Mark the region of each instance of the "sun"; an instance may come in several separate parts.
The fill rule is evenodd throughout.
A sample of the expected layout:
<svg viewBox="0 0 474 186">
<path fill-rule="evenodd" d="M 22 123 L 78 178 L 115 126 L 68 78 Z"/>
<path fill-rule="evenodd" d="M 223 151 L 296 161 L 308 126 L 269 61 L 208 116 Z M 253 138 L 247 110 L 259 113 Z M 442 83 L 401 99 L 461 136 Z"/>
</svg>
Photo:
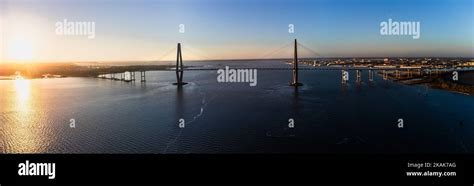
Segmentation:
<svg viewBox="0 0 474 186">
<path fill-rule="evenodd" d="M 32 42 L 26 38 L 22 37 L 14 37 L 9 43 L 8 41 L 7 48 L 8 46 L 7 54 L 8 58 L 13 60 L 16 61 L 22 62 L 29 61 L 33 59 L 33 51 Z"/>
</svg>

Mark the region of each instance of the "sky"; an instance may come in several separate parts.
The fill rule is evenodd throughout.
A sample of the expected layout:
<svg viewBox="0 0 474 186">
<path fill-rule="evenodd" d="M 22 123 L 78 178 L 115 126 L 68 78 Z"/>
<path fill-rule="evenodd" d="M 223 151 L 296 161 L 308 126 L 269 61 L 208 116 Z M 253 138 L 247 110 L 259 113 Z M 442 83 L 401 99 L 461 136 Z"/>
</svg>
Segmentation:
<svg viewBox="0 0 474 186">
<path fill-rule="evenodd" d="M 185 60 L 228 59 L 243 59 L 291 57 L 292 48 L 289 44 L 296 38 L 303 45 L 318 53 L 320 57 L 391 57 L 402 56 L 411 57 L 422 56 L 445 57 L 474 57 L 474 4 L 472 0 L 146 0 L 0 0 L 0 62 L 48 62 L 91 61 L 142 61 L 173 60 L 176 56 L 176 45 L 179 41 L 183 46 L 183 56 Z M 396 21 L 411 21 L 420 22 L 420 39 L 414 39 L 410 36 L 388 36 L 380 34 L 380 23 L 389 19 Z M 92 22 L 95 27 L 95 38 L 88 38 L 85 34 L 63 35 L 57 33 L 57 22 L 63 22 L 65 18 L 71 23 L 82 22 Z M 294 24 L 294 33 L 288 33 L 288 24 Z M 311 52 L 305 53 L 303 48 L 301 55 L 311 57 Z M 184 24 L 184 33 L 180 33 L 180 24 Z"/>
</svg>

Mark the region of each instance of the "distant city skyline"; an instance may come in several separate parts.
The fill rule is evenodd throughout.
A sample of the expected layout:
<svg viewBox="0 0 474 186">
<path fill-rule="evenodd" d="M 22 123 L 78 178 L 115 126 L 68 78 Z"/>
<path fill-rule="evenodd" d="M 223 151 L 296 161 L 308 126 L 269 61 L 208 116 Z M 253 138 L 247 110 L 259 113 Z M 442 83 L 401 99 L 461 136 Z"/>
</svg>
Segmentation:
<svg viewBox="0 0 474 186">
<path fill-rule="evenodd" d="M 46 0 L 42 1 L 26 0 L 0 0 L 0 62 L 68 62 L 91 61 L 143 61 L 172 60 L 176 58 L 176 53 L 173 49 L 179 41 L 183 44 L 183 60 L 282 58 L 291 58 L 291 48 L 268 56 L 264 56 L 296 39 L 318 53 L 322 57 L 474 57 L 474 4 L 472 0 L 319 0 L 222 0 L 184 0 L 180 1 L 162 0 L 153 1 L 111 0 Z M 413 22 L 420 22 L 419 38 L 408 36 L 380 34 L 380 24 L 389 20 Z M 94 35 L 68 35 L 66 31 L 58 33 L 58 22 L 94 22 Z M 288 33 L 290 23 L 294 26 L 294 33 Z M 184 24 L 184 33 L 180 33 L 180 24 Z"/>
</svg>

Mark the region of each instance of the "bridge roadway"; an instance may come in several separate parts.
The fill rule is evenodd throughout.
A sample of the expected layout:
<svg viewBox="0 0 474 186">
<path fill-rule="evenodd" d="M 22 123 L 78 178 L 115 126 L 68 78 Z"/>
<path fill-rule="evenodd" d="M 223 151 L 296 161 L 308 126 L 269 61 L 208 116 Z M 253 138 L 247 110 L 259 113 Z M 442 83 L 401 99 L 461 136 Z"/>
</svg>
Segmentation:
<svg viewBox="0 0 474 186">
<path fill-rule="evenodd" d="M 474 67 L 454 68 L 431 68 L 409 67 L 365 67 L 341 67 L 321 67 L 305 66 L 303 67 L 299 67 L 297 71 L 333 71 L 338 70 L 343 72 L 341 73 L 346 73 L 343 71 L 357 71 L 357 76 L 359 80 L 361 77 L 361 71 L 369 71 L 369 75 L 373 80 L 373 72 L 378 71 L 383 71 L 384 77 L 390 73 L 395 72 L 396 77 L 400 77 L 402 72 L 408 72 L 408 76 L 411 77 L 411 72 L 416 73 L 427 73 L 431 75 L 432 72 L 436 74 L 457 71 L 459 72 L 464 71 L 470 71 L 474 70 Z M 126 68 L 117 69 L 108 72 L 103 72 L 96 76 L 100 78 L 118 80 L 130 82 L 135 81 L 135 72 L 140 72 L 140 82 L 146 82 L 145 71 L 170 71 L 177 72 L 175 67 L 161 68 L 146 68 L 133 67 L 129 69 L 125 67 Z M 234 67 L 229 67 L 229 69 L 253 69 L 267 71 L 293 71 L 294 69 L 290 67 L 261 67 L 247 68 L 240 66 L 236 66 Z M 223 68 L 203 68 L 192 66 L 187 68 L 183 68 L 182 72 L 187 71 L 216 71 Z M 130 76 L 128 79 L 124 76 L 126 72 L 129 72 Z M 117 74 L 117 78 L 114 76 Z"/>
<path fill-rule="evenodd" d="M 315 70 L 319 71 L 338 70 L 363 70 L 384 71 L 382 70 L 393 71 L 397 70 L 401 71 L 412 70 L 416 70 L 420 69 L 424 71 L 429 71 L 427 70 L 436 71 L 442 71 L 446 72 L 453 71 L 469 71 L 474 70 L 474 67 L 458 68 L 412 68 L 414 67 L 408 68 L 385 68 L 373 67 L 375 68 L 367 67 L 301 67 L 297 69 L 300 70 L 306 71 Z M 229 66 L 229 69 L 246 69 L 269 70 L 293 70 L 293 68 L 289 67 L 288 68 L 280 67 L 259 67 L 247 68 L 239 66 L 237 68 Z M 189 67 L 184 69 L 184 71 L 212 71 L 221 69 L 223 68 L 199 68 Z M 175 71 L 175 68 L 168 68 L 170 69 L 166 69 L 154 70 L 155 71 Z"/>
</svg>

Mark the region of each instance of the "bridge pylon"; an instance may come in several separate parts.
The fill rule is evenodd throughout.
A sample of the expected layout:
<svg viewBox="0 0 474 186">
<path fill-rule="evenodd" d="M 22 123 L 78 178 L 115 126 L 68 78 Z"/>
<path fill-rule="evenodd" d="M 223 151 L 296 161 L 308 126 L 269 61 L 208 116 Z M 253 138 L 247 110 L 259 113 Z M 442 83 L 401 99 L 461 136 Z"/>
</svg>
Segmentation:
<svg viewBox="0 0 474 186">
<path fill-rule="evenodd" d="M 298 87 L 304 85 L 301 83 L 299 83 L 298 78 L 298 63 L 297 46 L 297 41 L 295 38 L 294 43 L 294 57 L 293 61 L 292 78 L 292 83 L 291 81 L 290 86 Z"/>
<path fill-rule="evenodd" d="M 182 58 L 181 45 L 182 44 L 178 43 L 177 48 L 177 52 L 176 69 L 176 74 L 177 82 L 175 83 L 172 84 L 180 86 L 187 84 L 186 82 L 183 82 L 183 78 L 184 68 Z"/>
</svg>

